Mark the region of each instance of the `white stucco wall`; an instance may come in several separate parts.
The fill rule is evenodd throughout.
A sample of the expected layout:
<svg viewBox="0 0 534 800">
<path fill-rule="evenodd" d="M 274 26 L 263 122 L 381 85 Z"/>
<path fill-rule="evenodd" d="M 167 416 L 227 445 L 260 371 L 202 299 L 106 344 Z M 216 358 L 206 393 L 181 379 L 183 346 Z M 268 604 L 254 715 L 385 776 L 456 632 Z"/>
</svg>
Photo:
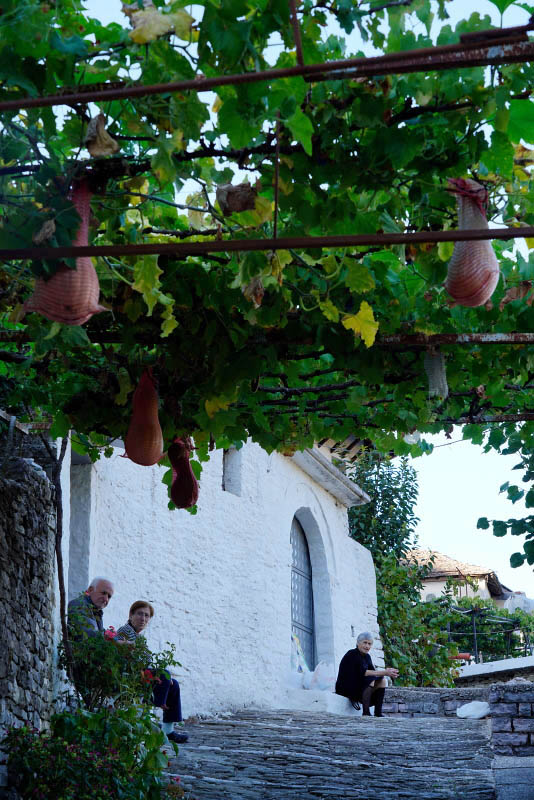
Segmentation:
<svg viewBox="0 0 534 800">
<path fill-rule="evenodd" d="M 111 576 L 115 582 L 115 594 L 104 614 L 104 624 L 118 626 L 126 622 L 129 605 L 136 599 L 148 599 L 157 611 L 146 636 L 152 649 L 164 648 L 166 641 L 174 642 L 182 667 L 176 671 L 182 687 L 184 716 L 250 705 L 284 707 L 291 648 L 291 563 L 290 528 L 295 514 L 306 532 L 312 561 L 318 659 L 337 664 L 347 649 L 355 646 L 355 635 L 364 630 L 377 631 L 375 576 L 371 553 L 348 537 L 347 509 L 289 459 L 277 454 L 269 455 L 252 443 L 242 449 L 240 496 L 222 489 L 223 452 L 215 451 L 201 476 L 198 515 L 168 510 L 166 487 L 161 484 L 163 469 L 141 467 L 121 457 L 122 449 L 92 465 L 74 466 L 71 500 L 72 520 L 81 529 L 72 531 L 71 543 L 84 525 L 91 542 L 89 557 L 79 552 L 70 567 L 69 592 L 84 590 L 87 572 Z M 384 664 L 379 643 L 373 654 L 376 666 Z M 82 485 L 90 481 L 90 503 Z M 79 563 L 86 556 L 91 565 Z"/>
</svg>

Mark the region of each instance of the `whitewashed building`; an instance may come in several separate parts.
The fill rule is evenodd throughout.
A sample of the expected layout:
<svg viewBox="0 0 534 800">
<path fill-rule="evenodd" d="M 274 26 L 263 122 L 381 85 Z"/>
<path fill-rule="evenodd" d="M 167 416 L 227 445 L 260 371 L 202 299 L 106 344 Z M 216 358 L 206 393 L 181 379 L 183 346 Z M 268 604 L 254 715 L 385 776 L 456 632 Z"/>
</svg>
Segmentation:
<svg viewBox="0 0 534 800">
<path fill-rule="evenodd" d="M 270 455 L 251 442 L 239 450 L 215 451 L 202 473 L 197 515 L 167 509 L 167 489 L 161 482 L 161 467 L 141 467 L 122 457 L 123 451 L 117 448 L 112 457 L 90 464 L 75 455 L 63 470 L 65 514 L 64 555 L 68 570 L 68 599 L 84 590 L 94 575 L 112 577 L 116 591 L 104 615 L 104 624 L 118 626 L 126 622 L 130 604 L 137 599 L 149 599 L 156 611 L 146 636 L 152 649 L 164 649 L 167 641 L 175 644 L 180 667 L 176 672 L 181 684 L 184 716 L 246 706 L 291 707 L 290 672 L 292 631 L 297 633 L 311 669 L 320 661 L 337 666 L 342 655 L 355 644 L 355 636 L 364 629 L 377 634 L 375 573 L 371 553 L 348 536 L 347 508 L 368 501 L 366 494 L 344 476 L 323 453 L 314 448 L 288 458 L 275 453 Z M 379 642 L 372 654 L 376 665 L 384 664 Z"/>
<path fill-rule="evenodd" d="M 413 548 L 409 554 L 409 559 L 421 564 L 426 564 L 433 558 L 433 569 L 423 582 L 420 598 L 424 601 L 434 600 L 444 593 L 449 580 L 454 580 L 457 587 L 458 597 L 473 597 L 477 596 L 484 599 L 491 599 L 496 603 L 497 607 L 507 609 L 512 613 L 516 609 L 521 609 L 528 613 L 534 613 L 534 600 L 527 598 L 523 592 L 516 592 L 503 585 L 500 581 L 495 570 L 488 567 L 469 564 L 432 550 L 420 548 Z"/>
</svg>

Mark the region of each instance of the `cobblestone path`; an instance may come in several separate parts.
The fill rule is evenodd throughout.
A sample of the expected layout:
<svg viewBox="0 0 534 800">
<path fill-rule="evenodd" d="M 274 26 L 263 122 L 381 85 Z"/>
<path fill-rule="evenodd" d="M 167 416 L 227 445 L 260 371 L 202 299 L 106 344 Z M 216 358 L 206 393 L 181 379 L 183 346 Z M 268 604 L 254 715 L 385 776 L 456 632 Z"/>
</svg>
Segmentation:
<svg viewBox="0 0 534 800">
<path fill-rule="evenodd" d="M 303 800 L 359 798 L 373 800 L 395 800 L 403 798 L 422 800 L 495 800 L 487 722 L 438 717 L 417 719 L 342 717 L 337 715 L 286 711 L 250 711 L 187 725 L 191 737 L 171 763 L 170 773 L 181 777 L 182 784 L 196 800 Z"/>
</svg>

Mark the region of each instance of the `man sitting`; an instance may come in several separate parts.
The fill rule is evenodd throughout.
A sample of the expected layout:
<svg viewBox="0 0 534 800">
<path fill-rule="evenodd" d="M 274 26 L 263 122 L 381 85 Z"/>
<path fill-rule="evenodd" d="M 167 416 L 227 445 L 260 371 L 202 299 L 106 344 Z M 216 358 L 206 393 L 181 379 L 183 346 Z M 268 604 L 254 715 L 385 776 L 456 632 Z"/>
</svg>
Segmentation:
<svg viewBox="0 0 534 800">
<path fill-rule="evenodd" d="M 103 635 L 104 630 L 103 621 L 103 610 L 108 604 L 114 592 L 113 582 L 106 578 L 97 575 L 91 582 L 87 590 L 68 603 L 68 616 L 69 636 L 74 641 L 80 641 L 85 638 Z"/>
</svg>

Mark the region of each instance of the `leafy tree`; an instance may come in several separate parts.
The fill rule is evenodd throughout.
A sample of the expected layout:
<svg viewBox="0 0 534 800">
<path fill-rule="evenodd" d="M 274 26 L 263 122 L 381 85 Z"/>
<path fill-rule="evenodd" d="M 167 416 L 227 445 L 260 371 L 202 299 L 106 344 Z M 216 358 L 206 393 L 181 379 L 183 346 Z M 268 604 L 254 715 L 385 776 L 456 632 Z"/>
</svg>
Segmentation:
<svg viewBox="0 0 534 800">
<path fill-rule="evenodd" d="M 494 243 L 502 275 L 491 305 L 479 308 L 450 307 L 443 286 L 452 244 L 434 244 L 238 252 L 101 257 L 95 259 L 105 312 L 94 316 L 82 326 L 68 326 L 22 310 L 37 277 L 56 274 L 57 259 L 3 259 L 0 275 L 0 404 L 25 419 L 52 424 L 52 436 L 74 429 L 73 445 L 95 456 L 128 429 L 132 393 L 145 367 L 152 366 L 159 380 L 160 418 L 167 447 L 175 436 L 193 435 L 199 462 L 206 459 L 210 446 L 225 447 L 251 438 L 265 448 L 289 453 L 324 437 L 371 439 L 379 451 L 418 455 L 428 445 L 406 443 L 406 432 L 434 432 L 465 422 L 464 436 L 478 442 L 491 429 L 490 442 L 517 436 L 529 447 L 534 427 L 531 408 L 532 346 L 491 346 L 475 342 L 455 343 L 457 334 L 532 332 L 532 310 L 528 300 L 534 255 L 513 255 L 507 242 Z M 193 90 L 98 101 L 0 112 L 0 248 L 29 247 L 34 240 L 62 246 L 72 242 L 80 220 L 68 196 L 73 180 L 89 179 L 93 193 L 90 238 L 93 245 L 168 243 L 272 237 L 284 236 L 442 230 L 458 224 L 454 201 L 445 189 L 447 176 L 476 176 L 489 190 L 489 218 L 510 225 L 533 224 L 534 206 L 530 169 L 534 155 L 520 140 L 534 141 L 534 103 L 530 97 L 534 67 L 529 63 L 362 77 L 322 75 L 217 86 L 215 99 Z M 192 20 L 182 0 L 127 3 L 124 24 L 101 25 L 79 0 L 4 0 L 0 17 L 0 102 L 33 96 L 190 79 L 294 66 L 297 60 L 287 0 L 199 0 Z M 414 0 L 408 4 L 303 2 L 297 11 L 305 63 L 324 62 L 353 55 L 345 37 L 355 29 L 381 54 L 458 42 L 461 34 L 490 28 L 490 19 L 475 13 L 452 29 L 444 1 Z M 448 398 L 429 397 L 424 361 L 427 335 L 451 334 L 443 346 L 449 390 Z M 254 207 L 225 215 L 218 189 L 246 174 L 250 181 Z M 328 23 L 338 23 L 343 33 L 333 35 Z"/>
<path fill-rule="evenodd" d="M 405 557 L 413 543 L 414 529 L 418 520 L 413 512 L 418 492 L 416 472 L 404 458 L 397 464 L 391 461 L 380 462 L 371 457 L 363 457 L 350 475 L 371 497 L 370 503 L 349 509 L 350 534 L 357 541 L 369 548 L 373 556 L 376 574 L 378 618 L 386 662 L 400 670 L 398 684 L 406 686 L 453 685 L 450 657 L 455 648 L 447 645 L 447 623 L 450 618 L 450 598 L 446 597 L 435 603 L 421 602 L 422 583 L 432 568 L 432 563 L 418 564 Z"/>
<path fill-rule="evenodd" d="M 414 468 L 409 465 L 407 458 L 402 458 L 397 461 L 377 459 L 371 454 L 358 459 L 350 473 L 351 477 L 370 497 L 370 503 L 349 509 L 349 519 L 351 535 L 359 542 L 370 550 L 374 559 L 390 552 L 398 558 L 404 557 L 413 543 L 414 532 L 418 522 L 414 509 L 417 501 L 418 493 L 417 474 Z"/>
<path fill-rule="evenodd" d="M 479 518 L 477 525 L 478 529 L 488 529 L 491 521 L 493 535 L 501 537 L 509 533 L 515 536 L 524 536 L 523 552 L 516 552 L 511 555 L 510 562 L 512 567 L 520 567 L 526 562 L 530 565 L 534 564 L 534 514 L 528 514 L 519 518 L 511 518 L 505 521 L 499 520 L 489 520 L 485 517 Z M 520 429 L 511 433 L 508 438 L 502 437 L 504 446 L 500 451 L 505 454 L 520 452 L 520 461 L 514 466 L 514 470 L 523 470 L 522 482 L 531 484 L 534 480 L 534 443 L 529 433 Z M 506 481 L 500 488 L 500 493 L 506 493 L 508 499 L 513 503 L 523 499 L 527 509 L 534 507 L 534 486 L 531 485 L 529 489 L 523 489 Z"/>
</svg>

